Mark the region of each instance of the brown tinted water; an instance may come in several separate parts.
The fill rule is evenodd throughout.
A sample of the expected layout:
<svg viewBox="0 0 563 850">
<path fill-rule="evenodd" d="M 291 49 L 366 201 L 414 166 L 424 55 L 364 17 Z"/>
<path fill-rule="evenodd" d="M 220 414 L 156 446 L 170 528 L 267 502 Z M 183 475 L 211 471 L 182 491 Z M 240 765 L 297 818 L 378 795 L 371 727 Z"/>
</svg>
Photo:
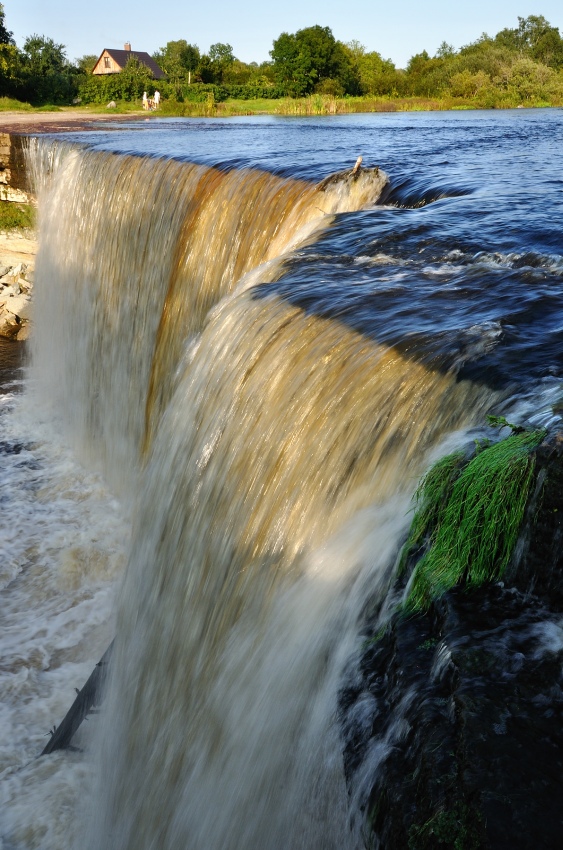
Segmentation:
<svg viewBox="0 0 563 850">
<path fill-rule="evenodd" d="M 21 370 L 25 363 L 27 347 L 25 343 L 0 338 L 0 393 L 4 393 L 13 389 L 14 384 L 21 376 Z"/>
</svg>

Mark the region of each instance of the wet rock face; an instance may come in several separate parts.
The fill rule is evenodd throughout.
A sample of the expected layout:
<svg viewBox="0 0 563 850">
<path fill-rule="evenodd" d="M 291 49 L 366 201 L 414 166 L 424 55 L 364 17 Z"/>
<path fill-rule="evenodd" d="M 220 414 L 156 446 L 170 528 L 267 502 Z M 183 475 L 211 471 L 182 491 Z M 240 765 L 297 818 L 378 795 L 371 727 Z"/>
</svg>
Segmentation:
<svg viewBox="0 0 563 850">
<path fill-rule="evenodd" d="M 2 273 L 0 277 L 0 337 L 23 339 L 27 338 L 31 317 L 31 296 L 33 285 L 33 269 L 31 264 L 19 263 L 13 267 L 2 262 L 0 269 Z"/>
<path fill-rule="evenodd" d="M 14 201 L 22 203 L 29 203 L 31 198 L 31 191 L 25 161 L 25 155 L 24 151 L 26 142 L 23 136 L 13 135 L 6 133 L 0 133 L 0 201 Z"/>
<path fill-rule="evenodd" d="M 346 774 L 354 809 L 362 814 L 366 847 L 390 850 L 497 848 L 560 848 L 563 834 L 563 603 L 562 588 L 563 468 L 561 439 L 554 438 L 537 449 L 537 489 L 531 499 L 518 554 L 503 582 L 471 590 L 458 586 L 432 605 L 428 612 L 407 618 L 397 612 L 383 635 L 375 635 L 369 625 L 352 684 L 342 691 L 340 704 L 345 747 Z"/>
</svg>

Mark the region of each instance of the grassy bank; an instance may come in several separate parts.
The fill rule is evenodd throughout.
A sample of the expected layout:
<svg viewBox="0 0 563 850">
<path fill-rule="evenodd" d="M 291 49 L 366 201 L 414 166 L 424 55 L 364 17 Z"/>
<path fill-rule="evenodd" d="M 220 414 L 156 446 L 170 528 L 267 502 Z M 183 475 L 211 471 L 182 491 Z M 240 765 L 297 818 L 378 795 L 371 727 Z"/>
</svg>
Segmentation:
<svg viewBox="0 0 563 850">
<path fill-rule="evenodd" d="M 262 114 L 307 116 L 383 112 L 444 111 L 480 109 L 504 109 L 521 107 L 532 108 L 555 106 L 561 106 L 560 100 L 549 102 L 544 100 L 528 101 L 524 104 L 500 95 L 487 101 L 475 98 L 458 98 L 450 97 L 438 98 L 381 96 L 377 97 L 353 97 L 339 98 L 329 95 L 319 95 L 302 98 L 240 100 L 230 99 L 223 102 L 214 102 L 211 98 L 205 103 L 164 101 L 159 114 L 163 116 L 182 116 L 187 117 L 210 116 L 224 117 L 228 116 Z"/>
<path fill-rule="evenodd" d="M 480 109 L 534 108 L 557 107 L 563 106 L 563 99 L 553 98 L 549 101 L 538 99 L 522 103 L 500 92 L 487 98 L 435 97 L 395 97 L 389 96 L 339 97 L 318 94 L 302 98 L 239 100 L 233 99 L 217 102 L 211 96 L 207 101 L 201 102 L 166 100 L 161 102 L 161 107 L 157 112 L 145 113 L 147 117 L 223 117 L 262 114 L 295 116 L 328 115 L 385 112 L 444 111 Z M 59 112 L 87 117 L 91 114 L 138 114 L 142 112 L 142 102 L 117 101 L 115 107 L 107 109 L 107 103 L 64 107 L 49 105 L 36 108 L 31 105 L 8 98 L 0 98 L 0 113 L 9 111 L 30 113 Z"/>
<path fill-rule="evenodd" d="M 62 107 L 50 104 L 46 104 L 36 107 L 27 102 L 23 102 L 9 97 L 0 97 L 0 112 L 21 112 L 30 113 L 59 112 L 63 111 Z"/>
<path fill-rule="evenodd" d="M 31 205 L 15 203 L 8 201 L 2 201 L 0 204 L 0 231 L 8 231 L 16 229 L 21 229 L 28 230 L 35 228 L 35 208 Z"/>
</svg>

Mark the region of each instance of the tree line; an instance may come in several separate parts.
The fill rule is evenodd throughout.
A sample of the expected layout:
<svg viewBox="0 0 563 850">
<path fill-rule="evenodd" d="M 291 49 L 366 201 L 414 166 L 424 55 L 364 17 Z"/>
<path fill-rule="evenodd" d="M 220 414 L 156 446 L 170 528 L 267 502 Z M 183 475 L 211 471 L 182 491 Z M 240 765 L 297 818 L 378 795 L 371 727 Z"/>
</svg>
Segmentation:
<svg viewBox="0 0 563 850">
<path fill-rule="evenodd" d="M 164 98 L 174 102 L 258 98 L 300 98 L 315 94 L 337 97 L 457 98 L 485 107 L 546 102 L 563 103 L 563 40 L 558 29 L 540 15 L 518 18 L 518 27 L 503 29 L 493 37 L 486 34 L 458 50 L 444 41 L 433 57 L 425 50 L 413 56 L 404 70 L 357 41 L 346 43 L 336 40 L 330 28 L 317 25 L 289 33 L 283 32 L 273 43 L 269 62 L 247 63 L 237 59 L 230 44 L 216 43 L 205 53 L 183 39 L 171 41 L 152 55 L 167 76 L 157 84 Z M 0 94 L 40 105 L 44 103 L 102 103 L 113 99 L 136 101 L 144 90 L 153 92 L 156 84 L 148 69 L 133 56 L 122 73 L 116 75 L 92 76 L 91 72 L 98 56 L 88 55 L 69 63 L 64 46 L 44 36 L 31 35 L 19 50 L 5 24 L 4 8 L 0 3 Z"/>
</svg>

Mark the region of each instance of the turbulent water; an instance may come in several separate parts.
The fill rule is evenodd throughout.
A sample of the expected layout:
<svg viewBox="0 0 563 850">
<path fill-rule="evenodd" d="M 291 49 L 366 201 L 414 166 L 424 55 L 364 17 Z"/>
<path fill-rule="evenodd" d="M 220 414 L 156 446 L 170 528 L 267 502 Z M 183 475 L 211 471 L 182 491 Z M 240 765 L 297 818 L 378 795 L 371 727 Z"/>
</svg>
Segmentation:
<svg viewBox="0 0 563 850">
<path fill-rule="evenodd" d="M 29 158 L 40 197 L 40 245 L 36 273 L 35 329 L 28 372 L 6 372 L 0 403 L 2 496 L 0 772 L 3 798 L 0 833 L 3 848 L 130 850 L 354 849 L 362 847 L 362 829 L 344 786 L 336 709 L 338 689 L 357 640 L 365 600 L 385 593 L 409 522 L 409 498 L 431 457 L 480 433 L 488 411 L 542 424 L 557 423 L 562 393 L 563 253 L 561 246 L 563 111 L 353 116 L 330 119 L 165 120 L 67 139 L 30 141 Z M 111 683 L 101 716 L 91 718 L 74 741 L 80 750 L 37 758 L 49 728 L 60 719 L 115 633 Z M 361 153 L 368 168 L 327 181 L 327 175 L 350 168 Z"/>
</svg>

